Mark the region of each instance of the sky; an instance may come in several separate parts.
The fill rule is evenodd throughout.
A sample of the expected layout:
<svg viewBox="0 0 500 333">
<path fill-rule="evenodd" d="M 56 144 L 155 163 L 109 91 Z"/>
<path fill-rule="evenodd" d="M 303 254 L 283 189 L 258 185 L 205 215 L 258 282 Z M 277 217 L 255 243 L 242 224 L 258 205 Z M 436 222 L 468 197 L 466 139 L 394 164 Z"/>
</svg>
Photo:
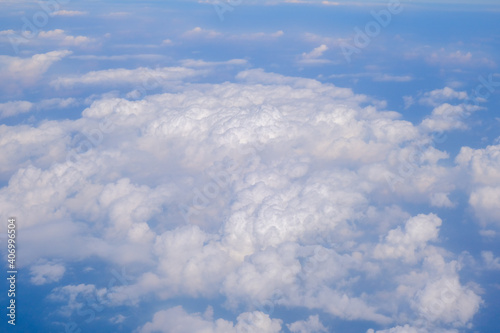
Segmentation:
<svg viewBox="0 0 500 333">
<path fill-rule="evenodd" d="M 3 332 L 319 333 L 451 333 L 500 332 L 500 299 L 500 4 L 496 1 L 308 1 L 304 0 L 110 1 L 51 0 L 47 1 L 0 1 L 0 249 L 4 277 L 8 277 L 8 218 L 16 218 L 16 296 L 8 296 L 9 282 L 5 278 L 0 295 Z M 16 304 L 15 326 L 8 323 L 7 308 L 13 298 Z"/>
</svg>

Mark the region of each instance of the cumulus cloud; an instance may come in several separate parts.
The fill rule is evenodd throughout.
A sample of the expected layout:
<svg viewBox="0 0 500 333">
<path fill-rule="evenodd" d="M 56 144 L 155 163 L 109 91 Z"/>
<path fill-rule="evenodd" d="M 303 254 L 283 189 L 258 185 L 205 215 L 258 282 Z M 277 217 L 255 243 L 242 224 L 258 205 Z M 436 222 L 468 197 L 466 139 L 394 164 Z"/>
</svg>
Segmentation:
<svg viewBox="0 0 500 333">
<path fill-rule="evenodd" d="M 437 321 L 447 323 L 456 326 L 462 326 L 471 320 L 473 315 L 477 312 L 481 304 L 481 298 L 472 290 L 461 285 L 457 277 L 443 277 L 435 281 L 428 283 L 424 289 L 418 293 L 418 306 L 421 314 L 425 317 L 432 321 Z"/>
<path fill-rule="evenodd" d="M 493 222 L 499 225 L 500 221 L 500 209 L 497 204 L 500 199 L 500 187 L 493 187 L 488 186 L 475 189 L 470 195 L 469 203 L 474 209 L 477 215 L 481 221 L 486 222 Z"/>
<path fill-rule="evenodd" d="M 41 110 L 50 109 L 59 109 L 68 107 L 73 106 L 79 104 L 75 98 L 53 98 L 51 99 L 45 99 L 38 102 L 33 103 L 28 101 L 13 101 L 4 103 L 0 103 L 0 119 L 10 117 L 21 114 L 30 112 L 35 109 Z"/>
<path fill-rule="evenodd" d="M 63 88 L 71 88 L 80 85 L 96 85 L 101 86 L 105 85 L 109 86 L 132 85 L 148 90 L 169 84 L 174 85 L 180 82 L 184 79 L 200 76 L 206 73 L 202 70 L 195 70 L 183 67 L 167 67 L 155 69 L 140 67 L 135 69 L 126 69 L 122 68 L 90 72 L 78 77 L 61 77 L 52 81 L 51 85 L 58 89 Z"/>
<path fill-rule="evenodd" d="M 406 54 L 406 58 L 421 58 L 431 65 L 437 65 L 445 67 L 461 66 L 470 67 L 485 67 L 492 68 L 496 67 L 496 63 L 487 56 L 480 54 L 480 52 L 473 52 L 466 50 L 451 50 L 443 48 L 437 49 L 421 48 L 423 49 L 414 50 Z"/>
<path fill-rule="evenodd" d="M 468 127 L 465 121 L 473 112 L 483 109 L 480 107 L 475 105 L 467 104 L 452 105 L 448 103 L 444 103 L 434 108 L 430 116 L 426 118 L 422 121 L 421 126 L 427 130 L 432 131 L 441 132 L 456 129 L 465 129 Z"/>
<path fill-rule="evenodd" d="M 487 269 L 492 270 L 500 270 L 500 258 L 494 256 L 494 254 L 490 251 L 482 251 L 481 254 L 482 257 L 485 265 Z"/>
<path fill-rule="evenodd" d="M 89 44 L 95 42 L 95 39 L 84 36 L 73 36 L 66 34 L 65 30 L 59 29 L 47 31 L 40 31 L 37 37 L 42 40 L 50 41 L 55 42 L 59 45 L 64 46 L 84 46 Z"/>
<path fill-rule="evenodd" d="M 291 324 L 287 325 L 288 329 L 293 333 L 313 333 L 328 332 L 327 328 L 323 326 L 323 325 L 320 321 L 318 315 L 311 315 L 307 320 L 299 321 L 295 322 Z"/>
<path fill-rule="evenodd" d="M 390 231 L 386 237 L 384 243 L 377 245 L 374 252 L 374 257 L 378 259 L 393 258 L 402 258 L 407 261 L 412 261 L 416 259 L 416 251 L 425 247 L 428 241 L 435 240 L 437 238 L 442 221 L 436 215 L 430 214 L 432 215 L 419 215 L 407 221 L 405 225 L 405 231 L 403 232 L 399 227 Z"/>
<path fill-rule="evenodd" d="M 482 185 L 487 185 L 500 184 L 500 171 L 498 167 L 500 164 L 500 145 L 490 145 L 483 149 L 475 149 L 468 147 L 462 147 L 459 154 L 456 158 L 456 162 L 461 166 L 469 169 L 471 178 L 472 178 L 473 182 Z"/>
<path fill-rule="evenodd" d="M 389 329 L 381 330 L 376 330 L 370 329 L 365 333 L 428 333 L 430 328 L 415 327 L 407 324 L 403 326 L 397 326 Z M 446 329 L 434 327 L 432 327 L 432 332 L 441 333 L 456 333 L 460 332 L 455 329 Z"/>
<path fill-rule="evenodd" d="M 449 198 L 447 193 L 434 193 L 431 197 L 431 205 L 437 207 L 446 207 L 450 208 L 455 206 L 455 205 Z"/>
<path fill-rule="evenodd" d="M 469 203 L 474 210 L 475 214 L 483 224 L 492 223 L 498 225 L 500 222 L 500 210 L 497 203 L 500 198 L 500 145 L 492 145 L 482 149 L 473 149 L 469 147 L 462 147 L 458 155 L 455 160 L 461 169 L 466 172 L 466 175 L 469 182 Z"/>
<path fill-rule="evenodd" d="M 449 87 L 446 87 L 442 89 L 437 89 L 426 93 L 419 99 L 419 103 L 425 105 L 429 105 L 435 107 L 439 106 L 441 103 L 452 100 L 465 100 L 468 98 L 468 94 L 464 91 L 459 92 Z"/>
<path fill-rule="evenodd" d="M 69 285 L 54 288 L 48 298 L 49 300 L 54 301 L 63 300 L 68 301 L 66 305 L 58 309 L 59 313 L 65 316 L 70 316 L 75 311 L 83 311 L 90 303 L 95 309 L 99 309 L 102 311 L 103 307 L 102 306 L 106 304 L 105 296 L 106 290 L 105 288 L 98 289 L 94 284 L 80 284 L 78 285 Z M 92 310 L 89 314 L 91 318 L 95 318 L 95 311 Z"/>
<path fill-rule="evenodd" d="M 323 44 L 313 49 L 311 52 L 307 53 L 303 53 L 299 61 L 299 63 L 304 64 L 320 64 L 329 63 L 330 61 L 326 59 L 322 59 L 323 53 L 327 51 L 329 49 L 327 45 Z"/>
<path fill-rule="evenodd" d="M 40 264 L 31 266 L 30 271 L 31 277 L 31 282 L 36 285 L 40 285 L 48 283 L 57 282 L 61 279 L 64 274 L 66 270 L 64 266 L 60 264 L 50 263 Z"/>
<path fill-rule="evenodd" d="M 372 329 L 370 329 L 365 333 L 421 333 L 416 328 L 412 327 L 409 325 L 405 325 L 403 326 L 399 326 L 386 330 L 378 330 L 376 331 Z"/>
<path fill-rule="evenodd" d="M 36 103 L 37 108 L 40 109 L 60 109 L 69 107 L 77 105 L 78 103 L 77 99 L 73 98 L 52 98 L 48 99 L 45 99 L 40 101 Z"/>
<path fill-rule="evenodd" d="M 12 102 L 0 103 L 0 118 L 5 118 L 13 116 L 20 114 L 29 112 L 31 111 L 33 107 L 33 103 L 26 101 L 10 101 Z"/>
<path fill-rule="evenodd" d="M 105 60 L 120 61 L 124 61 L 132 59 L 153 60 L 157 60 L 166 58 L 162 55 L 156 54 L 122 54 L 120 55 L 114 55 L 110 56 L 104 55 L 85 55 L 71 56 L 70 59 L 87 60 Z"/>
<path fill-rule="evenodd" d="M 415 98 L 414 100 L 413 96 L 403 96 L 404 106 L 405 104 L 404 108 L 405 110 L 409 108 L 415 103 Z"/>
<path fill-rule="evenodd" d="M 373 79 L 374 81 L 383 82 L 408 82 L 413 80 L 413 77 L 409 75 L 399 76 L 395 75 L 383 74 L 377 74 L 379 75 L 375 75 Z"/>
<path fill-rule="evenodd" d="M 40 79 L 43 74 L 55 63 L 62 60 L 65 57 L 71 54 L 73 52 L 66 50 L 59 51 L 54 51 L 43 54 L 36 54 L 29 58 L 25 58 L 6 56 L 0 56 L 0 74 L 5 80 L 9 80 L 10 82 L 22 87 L 31 85 Z M 1 85 L 5 87 L 5 83 Z"/>
<path fill-rule="evenodd" d="M 243 41 L 248 42 L 266 42 L 275 41 L 285 35 L 285 31 L 280 30 L 273 32 L 264 32 L 242 33 L 220 33 L 217 37 L 233 42 Z"/>
<path fill-rule="evenodd" d="M 222 35 L 222 34 L 216 31 L 203 29 L 200 27 L 196 27 L 191 30 L 185 32 L 182 36 L 185 38 L 214 38 Z"/>
<path fill-rule="evenodd" d="M 154 316 L 152 322 L 148 322 L 137 331 L 143 333 L 161 332 L 170 333 L 234 333 L 242 332 L 257 333 L 277 333 L 281 332 L 281 320 L 275 319 L 271 319 L 268 315 L 258 311 L 243 313 L 238 316 L 236 324 L 222 319 L 218 319 L 214 321 L 208 310 L 203 316 L 200 314 L 188 314 L 182 307 L 178 306 L 170 309 L 157 312 Z"/>
<path fill-rule="evenodd" d="M 249 70 L 238 73 L 236 83 L 181 85 L 176 92 L 155 94 L 134 101 L 107 95 L 92 102 L 77 120 L 48 121 L 33 125 L 0 126 L 0 153 L 15 156 L 14 160 L 0 161 L 1 175 L 9 184 L 0 189 L 1 214 L 18 215 L 26 244 L 20 265 L 35 266 L 40 258 L 57 258 L 64 261 L 98 258 L 109 264 L 132 268 L 130 284 L 110 287 L 84 283 L 56 288 L 51 299 L 65 304 L 63 310 L 70 313 L 82 307 L 78 295 L 105 295 L 106 307 L 184 297 L 188 298 L 223 299 L 228 309 L 239 314 L 235 322 L 185 312 L 181 307 L 162 310 L 139 329 L 146 332 L 185 324 L 193 331 L 204 329 L 208 331 L 246 329 L 251 332 L 279 332 L 283 323 L 260 312 L 267 306 L 301 308 L 346 320 L 369 320 L 391 328 L 398 324 L 416 326 L 419 320 L 445 325 L 467 326 L 482 301 L 473 288 L 460 283 L 457 265 L 437 244 L 442 219 L 433 214 L 411 216 L 395 203 L 433 202 L 438 206 L 448 206 L 447 196 L 454 188 L 456 180 L 448 168 L 437 164 L 449 154 L 432 147 L 419 144 L 432 141 L 427 134 L 395 112 L 385 110 L 384 103 L 339 87 L 309 79 L 294 78 L 258 70 Z M 150 77 L 177 83 L 200 75 L 200 71 L 186 68 L 162 68 L 150 71 L 143 68 L 91 72 L 75 78 L 62 77 L 51 84 L 62 87 L 99 84 L 138 84 Z M 441 285 L 452 285 L 458 305 L 445 304 L 442 310 L 429 318 L 422 309 L 435 300 Z M 401 161 L 418 153 L 419 160 L 398 188 L 392 189 L 385 175 L 399 172 Z M 288 324 L 290 331 L 325 330 L 314 314 L 306 320 Z M 49 236 L 54 240 L 49 247 L 42 245 Z M 467 164 L 466 152 L 459 160 Z"/>
</svg>

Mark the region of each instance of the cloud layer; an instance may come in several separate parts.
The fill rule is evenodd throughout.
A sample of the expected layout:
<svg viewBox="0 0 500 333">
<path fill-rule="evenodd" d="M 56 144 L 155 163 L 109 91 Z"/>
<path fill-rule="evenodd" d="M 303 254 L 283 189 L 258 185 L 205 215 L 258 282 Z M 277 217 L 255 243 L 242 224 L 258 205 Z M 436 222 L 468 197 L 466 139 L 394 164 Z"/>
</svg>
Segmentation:
<svg viewBox="0 0 500 333">
<path fill-rule="evenodd" d="M 236 83 L 182 85 L 179 92 L 157 94 L 134 100 L 106 96 L 93 102 L 77 120 L 44 121 L 37 125 L 1 126 L 0 152 L 7 155 L 16 150 L 16 161 L 0 162 L 2 179 L 9 184 L 0 189 L 1 214 L 15 214 L 23 223 L 20 228 L 26 243 L 20 264 L 30 266 L 34 285 L 57 282 L 72 262 L 96 257 L 111 265 L 122 265 L 130 272 L 131 282 L 120 286 L 68 285 L 54 289 L 51 299 L 65 302 L 69 313 L 80 307 L 78 294 L 98 293 L 111 306 L 138 304 L 181 297 L 213 299 L 223 297 L 226 307 L 237 314 L 235 321 L 214 318 L 209 314 L 189 313 L 180 306 L 159 310 L 138 331 L 142 332 L 279 332 L 286 325 L 291 332 L 327 332 L 317 314 L 291 323 L 273 317 L 273 307 L 301 308 L 344 320 L 366 320 L 400 333 L 432 328 L 453 329 L 467 326 L 483 302 L 475 285 L 461 281 L 457 257 L 439 246 L 441 218 L 432 212 L 413 216 L 402 208 L 406 202 L 452 207 L 448 194 L 456 189 L 455 183 L 461 172 L 470 173 L 470 203 L 484 223 L 494 222 L 498 210 L 491 194 L 498 190 L 492 182 L 497 175 L 496 145 L 480 151 L 464 147 L 451 168 L 439 164 L 450 156 L 432 146 L 433 138 L 425 121 L 420 126 L 400 119 L 400 114 L 385 110 L 385 103 L 334 85 L 255 70 L 239 72 Z M 133 70 L 118 69 L 88 73 L 78 78 L 60 78 L 52 83 L 61 88 L 79 85 L 122 83 L 140 87 L 147 78 L 183 81 L 200 73 L 188 68 L 160 68 L 152 71 L 141 68 Z M 40 258 L 58 259 L 57 263 L 39 263 Z M 487 253 L 485 257 L 494 267 L 496 262 Z M 50 248 L 43 245 L 47 238 L 53 239 Z M 68 53 L 50 55 L 53 61 Z M 440 131 L 458 127 L 452 126 L 439 126 Z M 447 97 L 464 97 L 443 91 Z M 13 106 L 8 105 L 3 112 L 8 115 Z M 443 122 L 453 123 L 454 118 L 442 118 Z"/>
</svg>

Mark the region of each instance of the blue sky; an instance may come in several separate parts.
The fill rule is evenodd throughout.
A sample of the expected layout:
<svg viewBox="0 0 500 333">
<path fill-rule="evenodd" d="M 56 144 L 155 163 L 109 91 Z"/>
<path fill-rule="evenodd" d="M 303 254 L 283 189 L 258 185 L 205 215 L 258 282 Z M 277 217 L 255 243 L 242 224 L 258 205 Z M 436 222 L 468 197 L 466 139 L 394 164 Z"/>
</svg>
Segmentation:
<svg viewBox="0 0 500 333">
<path fill-rule="evenodd" d="M 361 332 L 365 333 L 498 332 L 500 309 L 500 207 L 500 70 L 500 8 L 497 1 L 241 1 L 45 1 L 0 1 L 0 219 L 17 218 L 18 267 L 16 328 L 2 320 L 2 330 L 25 332 L 59 332 L 278 333 Z M 7 272 L 7 228 L 0 230 L 2 265 Z M 9 299 L 1 292 L 0 303 L 7 306 Z"/>
</svg>

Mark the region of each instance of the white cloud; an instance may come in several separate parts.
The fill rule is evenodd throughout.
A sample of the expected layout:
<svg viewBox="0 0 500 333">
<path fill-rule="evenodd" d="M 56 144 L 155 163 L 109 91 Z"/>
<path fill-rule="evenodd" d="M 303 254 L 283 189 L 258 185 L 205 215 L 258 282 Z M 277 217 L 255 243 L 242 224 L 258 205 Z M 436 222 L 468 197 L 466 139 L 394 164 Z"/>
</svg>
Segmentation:
<svg viewBox="0 0 500 333">
<path fill-rule="evenodd" d="M 468 100 L 468 94 L 464 91 L 458 92 L 448 87 L 446 87 L 442 89 L 437 89 L 426 93 L 419 99 L 419 103 L 436 107 L 445 102 L 452 100 Z"/>
<path fill-rule="evenodd" d="M 356 83 L 359 78 L 367 77 L 371 78 L 374 82 L 408 82 L 414 79 L 412 76 L 406 75 L 401 76 L 395 75 L 385 74 L 387 73 L 366 72 L 368 73 L 345 74 L 333 74 L 328 77 L 335 78 L 352 78 Z"/>
<path fill-rule="evenodd" d="M 77 47 L 81 48 L 95 45 L 98 39 L 85 36 L 76 36 L 68 35 L 67 32 L 61 29 L 55 29 L 47 31 L 42 30 L 37 33 L 35 38 L 26 38 L 12 30 L 0 31 L 0 41 L 14 43 L 13 45 L 27 44 L 33 46 L 45 46 L 43 47 L 51 46 L 55 48 L 64 47 Z"/>
<path fill-rule="evenodd" d="M 24 113 L 30 112 L 32 110 L 33 106 L 34 105 L 30 102 L 26 101 L 10 101 L 12 102 L 0 103 L 0 119 L 9 117 Z"/>
<path fill-rule="evenodd" d="M 477 189 L 473 191 L 470 195 L 469 203 L 473 207 L 475 211 L 477 216 L 484 222 L 492 222 L 500 225 L 500 208 L 498 205 L 500 198 L 500 187 L 485 186 Z"/>
<path fill-rule="evenodd" d="M 307 320 L 294 322 L 294 323 L 287 325 L 288 329 L 293 333 L 313 333 L 328 332 L 327 328 L 323 326 L 323 325 L 320 321 L 318 315 L 311 315 Z"/>
<path fill-rule="evenodd" d="M 421 126 L 425 129 L 429 131 L 442 132 L 457 129 L 466 129 L 468 127 L 465 121 L 472 113 L 482 109 L 481 107 L 474 105 L 466 104 L 452 105 L 445 103 L 434 108 L 431 115 L 422 121 Z"/>
<path fill-rule="evenodd" d="M 161 332 L 170 333 L 237 333 L 241 332 L 256 333 L 277 333 L 281 332 L 281 321 L 276 319 L 271 319 L 268 315 L 258 311 L 242 313 L 238 316 L 236 326 L 234 323 L 221 319 L 213 320 L 210 315 L 192 314 L 188 314 L 182 307 L 178 306 L 167 310 L 163 310 L 155 313 L 152 322 L 148 322 L 137 331 L 143 333 Z"/>
<path fill-rule="evenodd" d="M 55 63 L 61 60 L 72 53 L 71 51 L 63 50 L 59 51 L 54 51 L 43 54 L 36 54 L 29 58 L 25 58 L 6 56 L 0 56 L 0 74 L 4 79 L 6 81 L 10 81 L 10 86 L 18 84 L 22 87 L 31 85 L 40 79 L 43 74 Z M 6 87 L 5 82 L 0 85 Z"/>
<path fill-rule="evenodd" d="M 64 99 L 60 98 L 53 98 L 51 99 L 47 99 L 34 103 L 27 101 L 13 101 L 4 103 L 0 103 L 0 119 L 9 117 L 29 112 L 36 108 L 36 109 L 41 110 L 59 108 L 65 108 L 78 104 L 77 100 L 73 98 L 68 98 Z"/>
<path fill-rule="evenodd" d="M 495 237 L 497 233 L 495 230 L 491 230 L 485 229 L 487 230 L 480 230 L 479 232 L 481 236 L 486 237 Z"/>
<path fill-rule="evenodd" d="M 84 310 L 88 304 L 89 300 L 93 302 L 92 305 L 102 309 L 102 306 L 108 302 L 105 298 L 106 289 L 104 288 L 98 289 L 94 284 L 80 284 L 78 285 L 70 285 L 54 288 L 48 298 L 49 300 L 56 301 L 67 301 L 67 304 L 60 308 L 58 312 L 65 316 L 69 316 L 73 311 Z M 95 311 L 92 310 L 91 314 L 95 317 Z"/>
<path fill-rule="evenodd" d="M 124 18 L 129 16 L 133 14 L 129 12 L 120 11 L 116 11 L 118 12 L 111 12 L 107 14 L 103 15 L 106 17 L 117 18 Z"/>
<path fill-rule="evenodd" d="M 469 322 L 478 310 L 482 302 L 480 297 L 470 289 L 460 285 L 460 283 L 457 277 L 443 277 L 432 282 L 428 283 L 424 289 L 417 294 L 419 312 L 429 320 L 435 322 L 441 322 L 458 326 L 462 326 Z"/>
<path fill-rule="evenodd" d="M 41 264 L 35 265 L 30 268 L 31 282 L 36 285 L 41 285 L 49 283 L 57 282 L 61 279 L 64 274 L 66 269 L 63 265 L 59 264 L 45 263 L 47 264 Z"/>
<path fill-rule="evenodd" d="M 470 63 L 472 59 L 472 53 L 470 52 L 461 52 L 460 50 L 446 54 L 444 49 L 440 49 L 440 53 L 436 52 L 432 53 L 428 58 L 427 60 L 430 62 L 443 63 L 449 62 L 453 63 L 464 64 Z"/>
<path fill-rule="evenodd" d="M 126 317 L 120 314 L 118 315 L 113 317 L 109 319 L 109 321 L 115 324 L 119 324 L 124 322 L 126 319 Z"/>
<path fill-rule="evenodd" d="M 68 16 L 70 17 L 87 15 L 88 13 L 84 11 L 63 10 L 59 10 L 52 13 L 50 14 L 53 16 Z"/>
<path fill-rule="evenodd" d="M 450 208 L 455 206 L 455 205 L 448 197 L 449 194 L 445 193 L 435 193 L 431 196 L 430 201 L 431 205 L 437 207 L 446 207 Z"/>
<path fill-rule="evenodd" d="M 313 49 L 311 52 L 307 53 L 303 53 L 299 61 L 299 63 L 306 64 L 320 64 L 329 63 L 330 61 L 326 59 L 321 59 L 321 56 L 322 58 L 324 52 L 325 52 L 330 48 L 324 44 L 321 45 Z"/>
<path fill-rule="evenodd" d="M 473 149 L 469 147 L 462 147 L 459 154 L 456 158 L 456 162 L 462 167 L 469 169 L 471 178 L 473 182 L 482 185 L 500 185 L 500 145 L 492 145 L 482 149 Z"/>
<path fill-rule="evenodd" d="M 185 67 L 209 67 L 216 66 L 231 65 L 235 65 L 239 66 L 248 64 L 247 60 L 243 59 L 232 59 L 227 61 L 213 62 L 207 62 L 202 60 L 186 59 L 181 61 L 181 65 Z"/>
<path fill-rule="evenodd" d="M 374 251 L 374 257 L 378 259 L 393 258 L 402 258 L 406 261 L 411 262 L 417 260 L 418 251 L 423 250 L 429 241 L 436 240 L 439 232 L 439 228 L 442 222 L 436 215 L 432 214 L 428 215 L 419 215 L 410 219 L 406 223 L 404 233 L 399 227 L 390 231 L 386 237 L 384 243 L 377 245 Z"/>
<path fill-rule="evenodd" d="M 11 35 L 15 33 L 15 31 L 11 29 L 7 30 L 4 30 L 0 31 L 0 36 L 7 35 Z"/>
<path fill-rule="evenodd" d="M 456 183 L 455 173 L 437 163 L 449 155 L 430 146 L 418 152 L 415 146 L 431 139 L 396 112 L 386 111 L 383 103 L 347 89 L 309 79 L 294 78 L 258 70 L 240 71 L 236 83 L 182 85 L 184 79 L 200 76 L 200 71 L 184 68 L 162 68 L 150 71 L 141 68 L 90 72 L 78 78 L 62 78 L 52 83 L 63 87 L 91 84 L 137 84 L 149 77 L 180 83 L 177 92 L 146 96 L 136 102 L 105 94 L 85 109 L 79 119 L 48 121 L 34 125 L 0 126 L 0 154 L 14 158 L 0 163 L 0 177 L 10 182 L 0 190 L 1 219 L 10 211 L 24 221 L 20 227 L 26 243 L 20 265 L 35 265 L 40 258 L 57 258 L 65 262 L 96 257 L 112 265 L 142 269 L 133 271 L 131 283 L 106 289 L 95 285 L 62 286 L 54 291 L 54 299 L 67 302 L 66 312 L 77 311 L 79 293 L 105 295 L 110 306 L 165 300 L 175 297 L 225 299 L 228 309 L 246 308 L 237 321 L 218 321 L 229 329 L 248 327 L 255 332 L 280 332 L 281 323 L 258 312 L 263 306 L 299 307 L 346 320 L 370 320 L 392 328 L 403 316 L 411 326 L 421 319 L 415 310 L 432 299 L 441 277 L 454 285 L 462 310 L 449 306 L 427 321 L 466 326 L 476 311 L 481 298 L 468 286 L 459 284 L 456 263 L 444 259 L 444 250 L 436 245 L 441 219 L 434 214 L 411 216 L 397 204 L 428 202 L 443 206 Z M 195 324 L 216 332 L 217 321 L 176 308 L 162 311 L 141 329 L 146 331 L 164 328 L 167 321 Z M 398 171 L 400 159 L 420 153 L 413 175 L 405 179 L 401 187 L 391 192 L 385 174 Z M 306 325 L 322 330 L 313 317 L 289 327 L 300 331 Z M 49 248 L 42 243 L 50 236 L 53 241 Z M 373 289 L 380 278 L 389 282 Z M 408 284 L 406 274 L 419 276 Z M 64 101 L 52 101 L 46 105 L 60 104 Z"/>
<path fill-rule="evenodd" d="M 407 324 L 403 326 L 398 326 L 388 329 L 382 330 L 378 330 L 376 331 L 372 329 L 370 329 L 365 333 L 427 333 L 431 332 L 440 333 L 459 333 L 459 331 L 455 329 L 445 329 L 434 326 L 430 327 L 415 327 Z"/>
<path fill-rule="evenodd" d="M 191 30 L 187 31 L 181 35 L 183 36 L 181 37 L 188 38 L 213 38 L 217 37 L 222 36 L 222 34 L 216 31 L 203 29 L 200 27 L 196 27 Z"/>
<path fill-rule="evenodd" d="M 462 171 L 466 173 L 469 186 L 468 190 L 470 194 L 469 203 L 482 224 L 492 223 L 498 226 L 500 222 L 500 209 L 498 205 L 498 200 L 500 200 L 500 145 L 492 145 L 482 149 L 473 149 L 469 147 L 462 147 L 458 155 L 455 160 Z"/>
<path fill-rule="evenodd" d="M 405 54 L 406 58 L 421 58 L 431 65 L 437 65 L 445 67 L 455 67 L 459 66 L 464 67 L 487 67 L 492 68 L 496 67 L 496 63 L 492 60 L 487 55 L 483 55 L 478 52 L 474 52 L 461 50 L 449 50 L 444 48 L 436 49 L 432 49 L 429 47 L 423 47 Z"/>
</svg>

